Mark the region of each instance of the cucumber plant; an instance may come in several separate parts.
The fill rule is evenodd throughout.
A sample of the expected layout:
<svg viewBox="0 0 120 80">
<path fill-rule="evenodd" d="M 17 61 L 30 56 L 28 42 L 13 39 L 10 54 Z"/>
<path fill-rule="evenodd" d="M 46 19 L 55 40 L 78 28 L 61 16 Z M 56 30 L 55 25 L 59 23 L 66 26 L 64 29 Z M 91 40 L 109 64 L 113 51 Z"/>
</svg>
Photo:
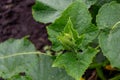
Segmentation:
<svg viewBox="0 0 120 80">
<path fill-rule="evenodd" d="M 96 69 L 97 74 L 101 80 L 107 80 L 107 79 L 104 75 L 103 71 L 101 69 L 102 67 L 106 67 L 106 69 L 109 69 L 119 71 L 120 69 L 120 62 L 119 64 L 120 57 L 120 53 L 119 55 L 120 49 L 120 5 L 119 0 L 108 0 L 110 1 L 104 0 L 105 1 L 97 0 L 44 0 L 36 0 L 35 4 L 32 8 L 32 13 L 35 20 L 39 22 L 46 23 L 51 23 L 51 24 L 47 26 L 47 32 L 50 40 L 52 44 L 52 48 L 51 48 L 55 53 L 55 55 L 50 55 L 50 51 L 46 52 L 46 54 L 35 50 L 35 47 L 25 38 L 19 40 L 15 40 L 11 39 L 5 42 L 0 44 L 0 77 L 1 77 L 7 80 L 21 80 L 19 79 L 26 80 L 78 80 L 82 79 L 83 75 L 87 69 Z M 119 80 L 120 78 L 120 74 L 118 74 L 112 77 L 110 80 Z M 93 9 L 94 6 L 98 6 L 97 7 L 96 9 Z M 24 75 L 20 76 L 21 73 L 24 73 Z M 90 9 L 92 8 L 93 10 Z"/>
<path fill-rule="evenodd" d="M 94 64 L 94 68 L 96 68 L 98 75 L 101 79 L 102 80 L 106 80 L 103 73 L 99 70 L 101 69 L 96 67 L 103 67 L 109 64 L 113 67 L 118 68 L 118 72 L 120 67 L 119 61 L 120 59 L 119 53 L 120 51 L 119 43 L 120 45 L 119 38 L 120 40 L 119 36 L 120 16 L 120 6 L 119 1 L 111 1 L 113 0 L 108 1 L 92 0 L 94 1 L 86 0 L 70 0 L 58 1 L 56 0 L 51 3 L 50 4 L 49 0 L 46 2 L 42 0 L 37 0 L 35 5 L 33 7 L 33 17 L 34 17 L 36 21 L 46 23 L 53 22 L 47 28 L 48 36 L 49 34 L 49 39 L 52 43 L 52 48 L 56 53 L 63 50 L 63 54 L 60 54 L 56 56 L 56 58 L 53 63 L 53 67 L 57 67 L 65 69 L 68 74 L 77 80 L 79 80 L 82 75 L 84 74 L 85 70 L 91 67 L 92 68 Z M 99 6 L 96 8 L 98 12 L 92 11 L 94 12 L 89 11 L 91 5 Z M 100 54 L 104 54 L 99 58 L 102 58 L 102 62 L 98 59 L 96 59 Z M 50 11 L 54 13 L 47 14 L 43 16 L 47 11 Z M 66 5 L 68 5 L 63 8 L 61 8 L 61 4 Z M 46 6 L 45 8 L 41 7 L 40 4 Z M 97 66 L 100 62 L 101 66 Z M 58 11 L 59 13 L 60 14 L 56 15 Z M 59 3 L 60 3 L 60 5 L 55 5 Z M 66 2 L 64 1 L 68 1 L 68 3 Z M 36 3 L 41 3 L 39 4 Z M 53 15 L 55 16 L 50 16 Z M 42 18 L 45 17 L 44 19 Z M 46 20 L 48 21 L 43 21 Z"/>
</svg>

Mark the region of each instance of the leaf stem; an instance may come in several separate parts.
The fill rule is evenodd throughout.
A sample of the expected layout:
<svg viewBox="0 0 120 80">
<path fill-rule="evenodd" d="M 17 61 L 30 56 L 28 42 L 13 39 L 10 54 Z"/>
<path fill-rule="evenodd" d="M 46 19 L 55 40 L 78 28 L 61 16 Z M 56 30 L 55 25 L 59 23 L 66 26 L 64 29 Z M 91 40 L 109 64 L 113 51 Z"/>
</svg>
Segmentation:
<svg viewBox="0 0 120 80">
<path fill-rule="evenodd" d="M 104 64 L 100 63 L 94 63 L 90 65 L 89 68 L 92 69 L 99 67 L 100 67 Z"/>
<path fill-rule="evenodd" d="M 95 62 L 90 65 L 89 68 L 92 69 L 99 67 L 105 67 L 108 63 L 109 65 L 109 61 L 107 60 L 104 61 L 100 63 L 96 62 Z"/>
<path fill-rule="evenodd" d="M 106 80 L 105 76 L 104 75 L 102 69 L 101 71 L 101 67 L 98 67 L 96 68 L 97 74 L 101 80 Z"/>
<path fill-rule="evenodd" d="M 17 53 L 9 55 L 4 56 L 0 56 L 0 59 L 4 59 L 17 56 L 24 55 L 28 55 L 32 54 L 33 55 L 38 54 L 42 54 L 47 55 L 47 54 L 40 52 L 24 52 L 22 53 Z"/>
<path fill-rule="evenodd" d="M 119 21 L 116 23 L 115 24 L 112 28 L 112 30 L 117 27 L 118 24 L 120 24 L 120 21 Z"/>
</svg>

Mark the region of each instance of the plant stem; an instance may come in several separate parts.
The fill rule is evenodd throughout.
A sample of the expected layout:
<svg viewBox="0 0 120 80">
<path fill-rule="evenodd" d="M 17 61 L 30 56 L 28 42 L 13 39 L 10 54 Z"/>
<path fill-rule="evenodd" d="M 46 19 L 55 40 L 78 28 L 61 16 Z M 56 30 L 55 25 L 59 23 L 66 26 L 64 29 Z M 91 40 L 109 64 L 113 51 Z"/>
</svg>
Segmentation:
<svg viewBox="0 0 120 80">
<path fill-rule="evenodd" d="M 112 28 L 112 30 L 117 27 L 118 24 L 120 24 L 120 21 L 119 21 L 116 23 L 115 24 Z"/>
<path fill-rule="evenodd" d="M 104 67 L 109 64 L 109 61 L 107 59 L 105 60 L 104 61 L 100 63 L 96 62 L 94 62 L 88 67 L 91 69 L 93 69 L 99 67 Z"/>
<path fill-rule="evenodd" d="M 96 68 L 97 74 L 101 80 L 106 80 L 106 79 L 101 69 L 101 67 L 98 67 Z"/>
<path fill-rule="evenodd" d="M 90 65 L 89 68 L 92 69 L 99 67 L 100 67 L 104 64 L 100 63 L 94 63 Z"/>
</svg>

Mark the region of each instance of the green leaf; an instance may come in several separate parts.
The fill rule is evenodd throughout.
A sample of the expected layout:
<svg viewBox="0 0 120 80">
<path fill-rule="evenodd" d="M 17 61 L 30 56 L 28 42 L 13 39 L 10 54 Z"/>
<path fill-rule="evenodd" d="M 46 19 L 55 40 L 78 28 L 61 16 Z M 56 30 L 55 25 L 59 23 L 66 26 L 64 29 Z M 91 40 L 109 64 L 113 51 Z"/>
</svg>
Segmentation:
<svg viewBox="0 0 120 80">
<path fill-rule="evenodd" d="M 70 17 L 64 29 L 63 33 L 66 33 L 70 35 L 74 40 L 78 39 L 79 35 L 77 31 L 73 28 L 73 25 L 71 20 Z"/>
<path fill-rule="evenodd" d="M 120 21 L 119 23 L 120 19 L 120 14 L 119 16 L 120 12 L 120 4 L 114 2 L 110 2 L 112 3 L 106 4 L 100 9 L 100 10 L 97 17 L 97 24 L 100 29 L 102 29 L 101 32 L 100 36 L 99 37 L 99 43 L 104 55 L 105 56 L 107 57 L 113 67 L 115 67 L 120 68 L 119 59 L 120 61 L 119 52 L 119 36 L 120 38 L 119 31 L 120 29 L 119 28 L 120 24 L 119 26 Z"/>
<path fill-rule="evenodd" d="M 34 74 L 34 77 L 38 77 L 38 79 L 36 80 L 41 80 L 39 79 L 44 80 L 74 80 L 74 79 L 67 75 L 65 71 L 62 69 L 55 68 L 51 67 L 53 63 L 53 61 L 50 56 L 42 55 L 40 55 L 40 61 L 38 65 L 38 72 L 33 71 L 35 72 L 31 73 Z M 38 76 L 35 75 L 39 74 L 38 75 Z"/>
<path fill-rule="evenodd" d="M 92 61 L 93 57 L 94 58 L 98 51 L 97 50 L 92 48 L 89 48 L 85 50 L 81 53 L 79 53 L 76 55 L 75 53 L 67 52 L 65 54 L 61 54 L 61 55 L 57 57 L 53 65 L 53 67 L 56 67 L 65 68 L 65 69 L 69 75 L 76 79 L 76 80 L 80 80 L 80 79 L 84 73 L 85 71 L 88 67 Z"/>
<path fill-rule="evenodd" d="M 109 35 L 107 44 L 108 48 L 108 53 L 106 54 L 111 63 L 113 67 L 116 67 L 120 69 L 120 62 L 119 64 L 120 58 L 120 52 L 119 54 L 120 50 L 120 24 L 118 25 L 117 26 L 117 27 L 112 30 L 111 30 Z"/>
<path fill-rule="evenodd" d="M 108 49 L 107 50 L 108 46 L 107 48 L 107 42 L 109 31 L 110 30 L 105 30 L 100 32 L 102 33 L 99 35 L 99 43 L 101 48 L 104 55 L 106 56 Z"/>
<path fill-rule="evenodd" d="M 69 19 L 63 31 L 62 31 L 58 37 L 58 39 L 62 44 L 66 51 L 67 50 L 73 50 L 71 49 L 76 48 L 77 50 L 77 45 L 78 45 L 81 43 L 77 44 L 76 45 L 76 41 L 80 40 L 79 43 L 81 41 L 81 36 L 80 38 L 78 33 L 74 28 L 73 30 L 73 25 L 70 18 Z"/>
<path fill-rule="evenodd" d="M 97 18 L 97 24 L 99 28 L 99 29 L 103 29 L 107 28 L 111 29 L 111 28 L 116 22 L 120 21 L 120 4 L 115 2 L 110 2 L 112 3 L 108 3 L 101 7 L 98 13 Z"/>
<path fill-rule="evenodd" d="M 88 43 L 92 43 L 94 39 L 96 39 L 99 33 L 98 27 L 93 24 L 91 24 L 86 30 L 83 35 L 84 38 L 83 38 L 82 42 L 81 47 L 86 47 L 84 46 L 88 45 Z M 95 43 L 95 42 L 94 41 L 94 43 Z"/>
<path fill-rule="evenodd" d="M 79 47 L 84 47 L 86 45 L 90 42 L 92 42 L 93 38 L 94 40 L 97 35 L 96 33 L 98 33 L 97 27 L 93 25 L 92 25 L 87 29 L 85 33 L 86 33 L 88 34 L 84 34 L 79 36 L 78 32 L 73 28 L 73 25 L 70 18 L 69 19 L 65 27 L 64 28 L 64 29 L 60 34 L 58 37 L 58 39 L 62 44 L 65 49 L 66 50 L 73 51 L 73 50 L 77 51 L 81 48 Z"/>
<path fill-rule="evenodd" d="M 21 76 L 19 74 L 12 76 L 12 78 L 6 80 L 32 80 L 30 76 L 26 76 L 25 74 L 25 76 Z"/>
<path fill-rule="evenodd" d="M 77 1 L 75 2 L 68 7 L 63 13 L 61 17 L 56 20 L 53 24 L 47 27 L 47 29 L 49 36 L 50 41 L 52 41 L 52 46 L 53 50 L 57 50 L 56 51 L 63 49 L 63 48 L 57 39 L 57 38 L 59 35 L 64 29 L 65 25 L 66 25 L 69 18 L 70 18 L 72 23 L 73 23 L 73 28 L 76 29 L 80 36 L 83 34 L 90 35 L 90 39 L 87 39 L 90 40 L 89 43 L 91 40 L 92 39 L 94 39 L 97 34 L 96 31 L 97 33 L 97 27 L 91 24 L 91 17 L 86 6 L 83 2 Z M 92 30 L 93 27 L 93 32 Z M 92 33 L 92 37 L 91 35 Z"/>
<path fill-rule="evenodd" d="M 97 0 L 96 4 L 97 6 L 101 6 L 105 4 L 106 3 L 110 3 L 112 1 L 118 1 L 116 0 Z"/>
<path fill-rule="evenodd" d="M 98 1 L 96 0 L 80 0 L 86 3 L 85 4 L 87 5 L 88 8 L 90 8 L 92 4 L 93 5 Z"/>
<path fill-rule="evenodd" d="M 0 60 L 0 76 L 4 77 L 5 78 L 9 78 L 16 74 L 20 73 L 18 72 L 23 72 L 27 70 L 27 68 L 31 68 L 34 66 L 30 66 L 33 64 L 31 63 L 36 63 L 37 59 L 34 59 L 38 57 L 35 55 L 26 55 L 28 56 L 24 55 L 26 56 L 21 55 L 21 56 L 12 57 L 12 58 L 1 59 Z M 31 44 L 30 43 L 29 41 L 25 39 L 17 40 L 16 41 L 12 39 L 9 40 L 5 42 L 0 44 L 0 57 L 2 58 L 2 56 L 5 56 L 15 54 L 15 53 L 18 54 L 26 52 L 32 52 L 30 51 L 34 52 L 35 51 L 35 47 Z"/>
<path fill-rule="evenodd" d="M 120 47 L 120 43 L 119 42 L 120 38 L 119 40 L 120 34 L 119 36 L 120 30 L 120 24 L 118 27 L 111 30 L 110 29 L 110 33 L 109 31 L 105 31 L 100 34 L 99 39 L 100 46 L 102 49 L 103 53 L 108 59 L 113 67 L 115 67 L 120 68 L 120 63 L 119 65 L 120 58 L 119 54 L 120 48 L 119 50 Z"/>
<path fill-rule="evenodd" d="M 75 0 L 36 0 L 36 4 L 33 6 L 32 11 L 33 16 L 35 20 L 41 22 L 46 23 L 53 22 L 56 18 L 60 17 L 61 13 Z"/>
<path fill-rule="evenodd" d="M 32 13 L 35 20 L 39 22 L 48 23 L 53 22 L 58 18 L 60 17 L 62 13 L 69 5 L 75 1 L 78 1 L 76 0 L 36 0 L 36 2 L 34 6 L 32 8 Z M 84 2 L 87 6 L 89 9 L 90 7 L 90 6 L 94 4 L 97 0 L 77 0 L 80 1 Z"/>
<path fill-rule="evenodd" d="M 7 41 L 4 41 L 6 42 L 0 44 L 0 77 L 2 77 L 8 80 L 14 80 L 12 79 L 18 80 L 22 79 L 23 80 L 28 80 L 28 78 L 33 80 L 60 80 L 58 79 L 65 80 L 75 80 L 73 79 L 66 74 L 64 70 L 56 68 L 52 68 L 51 66 L 53 61 L 51 57 L 46 55 L 42 55 L 41 52 L 36 52 L 35 48 L 31 42 L 30 42 L 26 39 L 15 40 L 11 39 Z M 17 76 L 16 75 L 22 72 L 25 72 L 27 76 L 23 77 Z M 32 53 L 37 53 L 41 55 L 39 55 L 33 54 L 32 56 Z M 27 53 L 31 53 L 31 56 L 30 54 L 28 55 Z M 24 52 L 24 56 L 23 54 Z"/>
</svg>

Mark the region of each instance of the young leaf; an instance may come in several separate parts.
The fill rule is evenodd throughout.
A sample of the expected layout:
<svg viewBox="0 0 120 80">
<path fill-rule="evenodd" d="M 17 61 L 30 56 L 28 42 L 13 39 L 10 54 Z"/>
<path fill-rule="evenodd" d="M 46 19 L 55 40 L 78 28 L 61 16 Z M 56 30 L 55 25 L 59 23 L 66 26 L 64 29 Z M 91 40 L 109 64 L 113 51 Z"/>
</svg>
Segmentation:
<svg viewBox="0 0 120 80">
<path fill-rule="evenodd" d="M 98 51 L 97 50 L 92 48 L 89 48 L 85 50 L 85 52 L 84 50 L 82 54 L 77 54 L 77 55 L 71 52 L 66 52 L 65 54 L 61 54 L 61 55 L 57 57 L 53 64 L 53 67 L 56 67 L 65 68 L 65 69 L 69 75 L 76 79 L 76 80 L 80 80 L 80 79 L 84 73 L 86 69 L 87 69 L 89 65 L 92 61 L 93 57 L 95 57 L 95 55 L 96 55 Z"/>
<path fill-rule="evenodd" d="M 53 24 L 47 27 L 48 35 L 49 33 L 49 38 L 52 42 L 53 45 L 52 46 L 53 50 L 58 51 L 62 49 L 63 49 L 63 48 L 59 42 L 57 38 L 59 36 L 59 32 L 60 34 L 64 29 L 65 25 L 66 25 L 69 18 L 70 18 L 73 24 L 73 28 L 77 30 L 79 34 L 79 35 L 83 34 L 86 30 L 87 29 L 91 26 L 91 17 L 88 11 L 86 6 L 83 2 L 77 1 L 76 1 L 72 3 L 63 13 L 61 17 L 56 20 Z M 76 33 L 73 34 L 76 35 Z M 93 34 L 92 38 L 94 36 Z"/>
<path fill-rule="evenodd" d="M 60 35 L 59 34 L 58 39 L 62 44 L 65 48 L 67 50 L 71 50 L 78 47 L 76 46 L 80 44 L 76 44 L 76 41 L 80 38 L 81 39 L 79 36 L 78 32 L 74 29 L 73 30 L 73 25 L 70 18 L 69 19 L 64 29 Z"/>
<path fill-rule="evenodd" d="M 67 23 L 64 29 L 63 33 L 65 33 L 70 34 L 70 35 L 74 40 L 78 39 L 79 35 L 77 31 L 73 28 L 73 25 L 71 19 L 69 18 Z"/>
</svg>

